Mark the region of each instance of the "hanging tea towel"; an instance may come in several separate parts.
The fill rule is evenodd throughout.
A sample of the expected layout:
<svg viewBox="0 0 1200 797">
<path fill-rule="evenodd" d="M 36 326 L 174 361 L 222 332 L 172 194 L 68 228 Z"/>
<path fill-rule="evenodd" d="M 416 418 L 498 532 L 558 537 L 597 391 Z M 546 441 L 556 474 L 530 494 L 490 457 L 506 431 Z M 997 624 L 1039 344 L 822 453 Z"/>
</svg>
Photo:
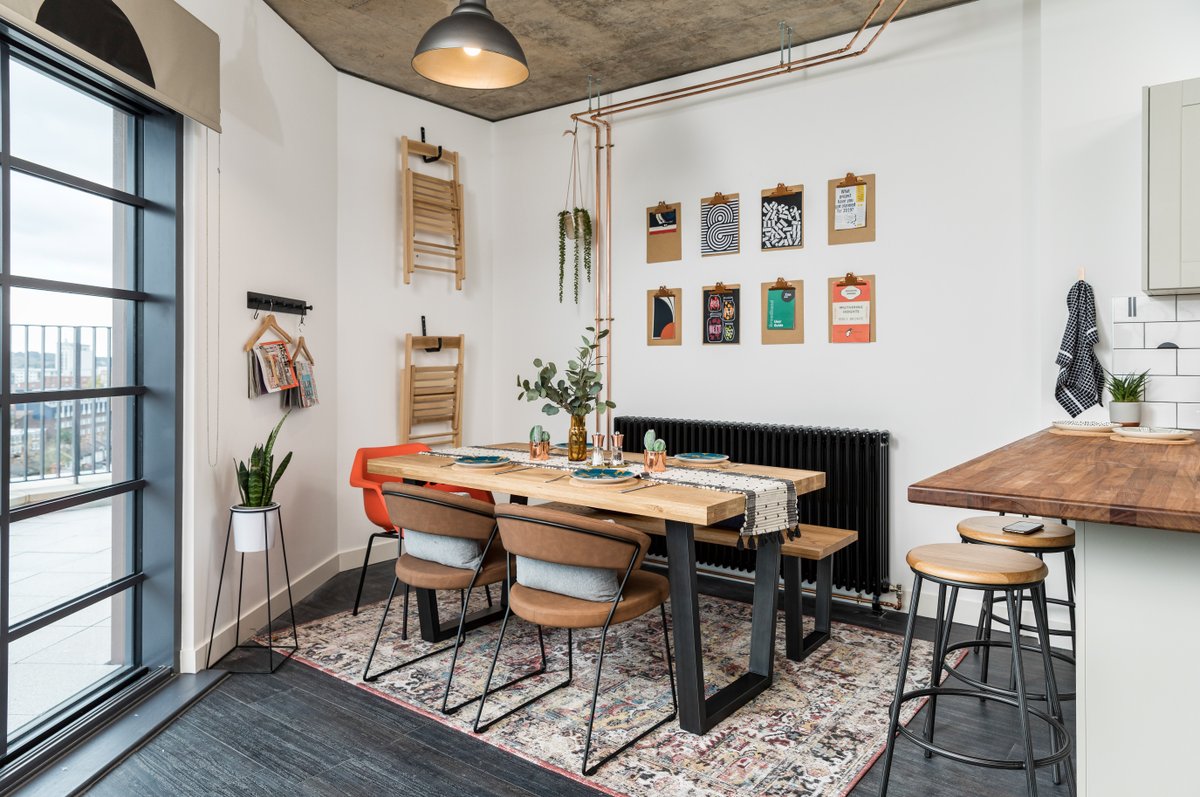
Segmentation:
<svg viewBox="0 0 1200 797">
<path fill-rule="evenodd" d="M 1093 290 L 1087 282 L 1079 280 L 1072 287 L 1067 296 L 1068 319 L 1056 361 L 1061 368 L 1055 388 L 1055 399 L 1072 417 L 1076 417 L 1089 407 L 1101 404 L 1104 377 L 1103 370 L 1094 353 L 1094 347 L 1099 340 Z"/>
</svg>

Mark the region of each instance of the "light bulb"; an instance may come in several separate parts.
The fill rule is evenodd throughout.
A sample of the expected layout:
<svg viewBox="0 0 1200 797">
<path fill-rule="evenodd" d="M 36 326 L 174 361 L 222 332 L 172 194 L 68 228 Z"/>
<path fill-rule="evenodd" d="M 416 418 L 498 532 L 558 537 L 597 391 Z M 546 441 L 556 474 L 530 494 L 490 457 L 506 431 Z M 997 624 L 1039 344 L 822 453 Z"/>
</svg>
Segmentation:
<svg viewBox="0 0 1200 797">
<path fill-rule="evenodd" d="M 462 47 L 465 54 L 471 57 L 477 57 L 481 52 L 481 48 L 475 47 Z"/>
</svg>

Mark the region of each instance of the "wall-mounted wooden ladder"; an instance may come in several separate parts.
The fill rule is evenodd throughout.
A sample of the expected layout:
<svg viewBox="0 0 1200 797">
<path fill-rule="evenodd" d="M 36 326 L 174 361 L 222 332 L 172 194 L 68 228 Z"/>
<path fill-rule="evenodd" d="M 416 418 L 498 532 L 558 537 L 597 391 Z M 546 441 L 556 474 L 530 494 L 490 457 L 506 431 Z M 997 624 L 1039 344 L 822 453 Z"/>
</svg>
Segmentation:
<svg viewBox="0 0 1200 797">
<path fill-rule="evenodd" d="M 432 445 L 448 443 L 460 447 L 462 439 L 462 407 L 465 336 L 447 337 L 415 336 L 410 333 L 405 336 L 405 361 L 400 418 L 400 443 L 419 441 Z M 426 349 L 457 351 L 457 363 L 448 365 L 417 365 L 413 357 L 427 357 Z M 437 432 L 416 435 L 412 434 L 414 426 L 449 423 L 450 428 Z"/>
<path fill-rule="evenodd" d="M 463 212 L 463 191 L 459 176 L 459 157 L 457 153 L 420 141 L 411 141 L 405 136 L 401 140 L 401 162 L 403 171 L 404 281 L 408 285 L 415 269 L 454 274 L 456 289 L 462 290 L 466 269 Z M 450 180 L 412 169 L 413 158 L 420 158 L 420 164 L 433 157 L 451 168 Z"/>
</svg>

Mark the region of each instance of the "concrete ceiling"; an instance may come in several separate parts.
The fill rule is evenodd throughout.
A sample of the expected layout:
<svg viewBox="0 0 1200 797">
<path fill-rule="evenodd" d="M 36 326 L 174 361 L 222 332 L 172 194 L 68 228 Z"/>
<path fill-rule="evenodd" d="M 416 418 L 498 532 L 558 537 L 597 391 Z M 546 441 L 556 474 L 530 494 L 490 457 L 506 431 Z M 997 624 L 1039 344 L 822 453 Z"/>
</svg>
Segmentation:
<svg viewBox="0 0 1200 797">
<path fill-rule="evenodd" d="M 615 91 L 778 50 L 778 22 L 785 21 L 794 28 L 794 45 L 855 31 L 874 5 L 874 0 L 749 0 L 706 2 L 691 0 L 493 0 L 488 7 L 518 38 L 527 56 L 531 77 L 518 87 L 491 91 L 465 90 L 436 84 L 416 74 L 409 63 L 422 33 L 456 6 L 455 0 L 265 0 L 268 4 L 338 70 L 418 97 L 493 121 L 585 99 L 589 73 L 603 81 L 603 92 Z M 955 5 L 970 0 L 909 0 L 898 19 Z M 877 20 L 893 10 L 897 0 L 886 0 Z"/>
</svg>

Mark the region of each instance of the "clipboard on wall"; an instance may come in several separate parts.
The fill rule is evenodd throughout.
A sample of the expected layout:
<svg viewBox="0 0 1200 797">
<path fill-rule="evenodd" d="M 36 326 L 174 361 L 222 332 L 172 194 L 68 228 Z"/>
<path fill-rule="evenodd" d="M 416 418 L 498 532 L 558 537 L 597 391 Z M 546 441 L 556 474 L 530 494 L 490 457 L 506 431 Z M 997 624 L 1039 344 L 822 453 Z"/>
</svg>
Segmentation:
<svg viewBox="0 0 1200 797">
<path fill-rule="evenodd" d="M 646 263 L 653 263 L 677 261 L 682 259 L 681 243 L 682 239 L 681 226 L 681 203 L 668 204 L 660 201 L 656 206 L 646 208 L 645 222 L 646 226 Z"/>
<path fill-rule="evenodd" d="M 844 178 L 828 180 L 828 241 L 829 245 L 868 242 L 876 241 L 876 209 L 875 205 L 876 183 L 874 174 L 856 175 L 850 171 Z"/>
<path fill-rule="evenodd" d="M 674 345 L 681 345 L 683 328 L 681 320 L 682 302 L 682 289 L 661 287 L 657 290 L 647 290 L 647 345 L 653 346 Z"/>
<path fill-rule="evenodd" d="M 788 281 L 781 277 L 774 282 L 764 282 L 761 287 L 762 291 L 761 312 L 762 317 L 761 336 L 761 344 L 804 344 L 804 298 L 803 281 L 799 280 Z"/>
<path fill-rule="evenodd" d="M 843 277 L 833 277 L 828 279 L 829 307 L 829 343 L 867 343 L 876 341 L 876 330 L 875 311 L 876 305 L 875 276 L 847 274 Z"/>
</svg>

